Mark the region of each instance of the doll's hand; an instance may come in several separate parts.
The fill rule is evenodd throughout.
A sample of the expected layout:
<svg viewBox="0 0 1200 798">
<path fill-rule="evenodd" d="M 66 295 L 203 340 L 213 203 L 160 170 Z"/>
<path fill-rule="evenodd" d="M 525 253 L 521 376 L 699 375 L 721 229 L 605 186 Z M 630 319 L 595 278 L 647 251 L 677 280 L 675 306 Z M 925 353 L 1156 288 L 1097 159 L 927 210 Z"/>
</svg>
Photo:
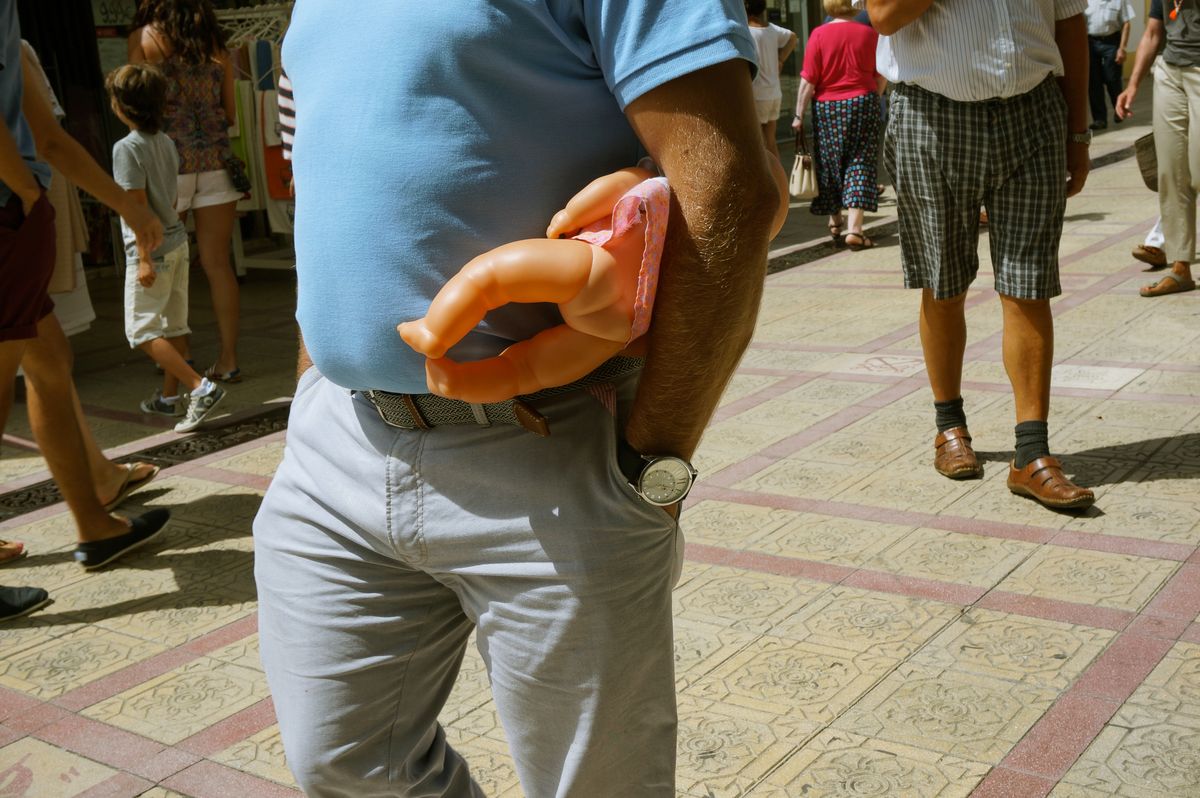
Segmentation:
<svg viewBox="0 0 1200 798">
<path fill-rule="evenodd" d="M 547 238 L 558 238 L 577 231 L 610 215 L 618 200 L 633 187 L 654 175 L 648 171 L 637 167 L 630 167 L 599 178 L 590 183 L 570 200 L 565 207 L 554 215 L 546 232 Z"/>
</svg>

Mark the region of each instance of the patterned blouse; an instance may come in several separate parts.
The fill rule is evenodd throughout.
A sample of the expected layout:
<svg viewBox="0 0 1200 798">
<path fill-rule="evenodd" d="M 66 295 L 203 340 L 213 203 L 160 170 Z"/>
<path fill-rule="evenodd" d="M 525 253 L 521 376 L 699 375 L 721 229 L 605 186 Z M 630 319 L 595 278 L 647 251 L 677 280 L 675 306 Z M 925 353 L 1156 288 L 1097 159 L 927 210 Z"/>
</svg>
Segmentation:
<svg viewBox="0 0 1200 798">
<path fill-rule="evenodd" d="M 231 151 L 227 129 L 228 123 L 222 105 L 221 96 L 223 67 L 214 61 L 201 65 L 184 63 L 177 59 L 168 58 L 158 65 L 168 80 L 169 87 L 164 112 L 164 130 L 176 144 L 180 158 L 180 174 L 191 174 L 225 169 L 225 162 Z"/>
</svg>

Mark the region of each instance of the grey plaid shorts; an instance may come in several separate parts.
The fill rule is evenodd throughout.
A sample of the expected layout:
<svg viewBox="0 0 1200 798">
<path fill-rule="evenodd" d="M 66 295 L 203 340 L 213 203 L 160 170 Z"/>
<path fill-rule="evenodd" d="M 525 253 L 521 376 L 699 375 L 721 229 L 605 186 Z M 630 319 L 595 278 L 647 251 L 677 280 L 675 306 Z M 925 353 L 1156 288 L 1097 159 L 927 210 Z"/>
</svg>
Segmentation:
<svg viewBox="0 0 1200 798">
<path fill-rule="evenodd" d="M 988 209 L 990 246 L 997 293 L 1020 299 L 1047 299 L 1060 293 L 1058 254 L 1066 196 L 1066 103 L 1054 78 L 1049 78 L 1032 91 L 1010 98 L 977 102 L 957 102 L 907 83 L 894 86 L 885 142 L 885 162 L 894 179 L 898 202 L 899 231 L 905 287 L 931 289 L 939 300 L 965 293 L 978 272 L 978 233 L 980 208 Z"/>
</svg>

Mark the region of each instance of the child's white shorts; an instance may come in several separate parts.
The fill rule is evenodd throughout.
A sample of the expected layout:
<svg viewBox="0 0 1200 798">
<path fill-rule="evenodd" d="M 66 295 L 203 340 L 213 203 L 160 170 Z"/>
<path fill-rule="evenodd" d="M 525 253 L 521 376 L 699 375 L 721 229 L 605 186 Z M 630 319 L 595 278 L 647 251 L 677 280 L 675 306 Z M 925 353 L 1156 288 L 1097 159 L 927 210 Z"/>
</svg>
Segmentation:
<svg viewBox="0 0 1200 798">
<path fill-rule="evenodd" d="M 127 338 L 132 349 L 157 338 L 172 338 L 189 334 L 188 311 L 189 249 L 186 242 L 155 260 L 156 279 L 151 287 L 143 287 L 138 281 L 138 263 L 127 263 L 125 291 L 125 329 Z"/>
<path fill-rule="evenodd" d="M 177 177 L 177 195 L 176 210 L 181 214 L 187 210 L 223 204 L 240 200 L 243 195 L 235 189 L 226 169 L 196 173 L 182 174 Z"/>
</svg>

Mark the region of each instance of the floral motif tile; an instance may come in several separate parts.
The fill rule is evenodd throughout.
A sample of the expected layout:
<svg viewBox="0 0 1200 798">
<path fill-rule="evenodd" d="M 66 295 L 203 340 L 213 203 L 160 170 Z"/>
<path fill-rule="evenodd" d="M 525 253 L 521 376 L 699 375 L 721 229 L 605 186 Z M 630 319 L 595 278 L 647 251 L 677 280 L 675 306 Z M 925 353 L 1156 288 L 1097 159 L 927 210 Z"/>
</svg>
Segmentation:
<svg viewBox="0 0 1200 798">
<path fill-rule="evenodd" d="M 872 473 L 874 469 L 864 466 L 851 466 L 810 462 L 800 459 L 787 458 L 779 461 L 735 486 L 738 489 L 815 499 L 827 499 L 847 489 Z"/>
<path fill-rule="evenodd" d="M 1200 544 L 1200 509 L 1195 501 L 1185 497 L 1170 499 L 1148 495 L 1143 484 L 1132 480 L 1111 486 L 1098 505 L 1104 513 L 1096 517 L 1069 518 L 1064 528 L 1093 533 L 1191 545 Z M 1170 483 L 1149 483 L 1162 485 Z"/>
<path fill-rule="evenodd" d="M 933 670 L 903 664 L 833 724 L 833 728 L 870 737 L 909 744 L 974 761 L 996 765 L 1055 701 L 1057 692 L 973 674 Z"/>
<path fill-rule="evenodd" d="M 775 426 L 756 424 L 749 424 L 735 418 L 714 424 L 706 430 L 701 441 L 698 451 L 705 454 L 721 454 L 736 455 L 739 459 L 743 459 L 770 444 L 787 437 L 791 434 L 789 427 L 783 425 Z"/>
<path fill-rule="evenodd" d="M 1102 607 L 1135 611 L 1140 610 L 1179 566 L 1178 562 L 1044 545 L 999 585 L 1002 590 Z"/>
<path fill-rule="evenodd" d="M 862 566 L 909 533 L 912 527 L 812 514 L 800 514 L 773 531 L 756 536 L 746 543 L 756 552 L 855 567 Z"/>
<path fill-rule="evenodd" d="M 1128 699 L 1127 705 L 1140 707 L 1163 716 L 1175 714 L 1200 717 L 1200 645 L 1183 642 L 1175 644 L 1155 669 Z"/>
<path fill-rule="evenodd" d="M 213 651 L 207 655 L 211 658 L 253 670 L 263 671 L 259 649 L 259 636 L 256 632 L 242 639 Z"/>
<path fill-rule="evenodd" d="M 256 613 L 256 604 L 251 600 L 213 596 L 198 595 L 189 591 L 151 599 L 126 612 L 97 621 L 97 626 L 149 641 L 155 641 L 172 647 L 179 646 L 235 621 Z"/>
<path fill-rule="evenodd" d="M 810 736 L 811 732 L 794 727 L 790 721 L 685 695 L 679 699 L 676 794 L 704 798 L 733 798 L 744 794 L 750 787 Z"/>
<path fill-rule="evenodd" d="M 676 617 L 716 624 L 744 632 L 764 632 L 802 607 L 811 599 L 826 589 L 827 585 L 808 580 L 714 567 L 698 578 L 677 589 L 674 596 L 676 604 Z"/>
<path fill-rule="evenodd" d="M 1133 711 L 1121 710 L 1100 733 L 1063 779 L 1063 783 L 1122 798 L 1179 798 L 1195 794 L 1200 781 L 1200 718 L 1188 715 L 1154 713 L 1134 707 Z M 1063 795 L 1071 796 L 1070 791 L 1062 791 Z"/>
<path fill-rule="evenodd" d="M 86 578 L 54 592 L 52 610 L 73 620 L 92 623 L 139 606 L 147 600 L 177 592 L 179 586 L 171 570 L 167 568 L 134 568 L 134 564 L 149 565 L 156 555 L 148 548 L 128 556 L 129 566 L 90 575 Z"/>
<path fill-rule="evenodd" d="M 802 449 L 797 455 L 807 460 L 852 466 L 867 465 L 880 469 L 911 450 L 913 442 L 908 439 L 880 434 L 864 434 L 860 432 L 844 431 L 830 436 L 815 444 Z"/>
<path fill-rule="evenodd" d="M 722 625 L 683 618 L 674 621 L 674 654 L 676 685 L 683 687 L 698 681 L 716 667 L 758 639 L 758 635 L 726 628 Z"/>
<path fill-rule="evenodd" d="M 502 743 L 484 738 L 476 738 L 455 747 L 468 764 L 472 776 L 488 798 L 523 798 L 516 770 L 506 746 Z"/>
<path fill-rule="evenodd" d="M 939 602 L 891 595 L 838 585 L 811 601 L 806 606 L 771 629 L 771 635 L 853 653 L 872 653 L 899 660 L 910 655 L 949 623 L 961 614 L 961 608 Z"/>
<path fill-rule="evenodd" d="M 129 636 L 100 630 L 81 629 L 14 655 L 7 655 L 0 662 L 0 684 L 40 699 L 47 700 L 165 651 L 165 646 Z"/>
<path fill-rule="evenodd" d="M 249 451 L 209 464 L 214 468 L 269 477 L 273 476 L 283 457 L 284 441 L 271 441 Z"/>
<path fill-rule="evenodd" d="M 834 409 L 820 403 L 796 401 L 791 399 L 786 394 L 768 400 L 733 417 L 729 421 L 766 430 L 787 431 L 791 434 L 799 432 L 833 413 Z"/>
<path fill-rule="evenodd" d="M 894 742 L 877 740 L 838 730 L 824 730 L 747 794 L 753 798 L 906 798 L 966 798 L 989 769 L 987 765 Z"/>
<path fill-rule="evenodd" d="M 799 518 L 801 514 L 782 509 L 711 500 L 706 500 L 687 508 L 683 521 L 686 534 L 689 542 L 736 548 L 757 540 L 767 533 L 794 519 Z"/>
<path fill-rule="evenodd" d="M 241 771 L 291 787 L 298 787 L 286 763 L 283 745 L 278 726 L 272 725 L 266 729 L 211 757 L 216 761 Z"/>
<path fill-rule="evenodd" d="M 721 405 L 728 404 L 746 397 L 765 389 L 779 382 L 783 378 L 761 375 L 754 375 L 736 372 L 730 380 L 721 398 Z"/>
<path fill-rule="evenodd" d="M 202 657 L 163 675 L 133 687 L 118 695 L 86 708 L 81 714 L 168 744 L 174 744 L 267 697 L 268 691 L 261 672 L 206 657 Z"/>
<path fill-rule="evenodd" d="M 843 486 L 821 498 L 831 497 L 838 501 L 890 509 L 928 513 L 935 513 L 964 496 L 978 489 L 980 483 L 975 480 L 949 480 L 936 473 L 932 468 L 904 467 L 901 459 L 885 469 L 870 469 L 862 473 L 863 479 L 853 484 Z"/>
<path fill-rule="evenodd" d="M 978 609 L 970 609 L 909 660 L 914 665 L 929 669 L 953 669 L 1060 691 L 1070 686 L 1104 649 L 1116 634 L 1111 631 Z"/>
<path fill-rule="evenodd" d="M 871 561 L 869 567 L 903 575 L 982 587 L 992 587 L 1037 550 L 1037 545 L 1021 541 L 929 529 L 917 529 Z"/>
<path fill-rule="evenodd" d="M 743 707 L 768 716 L 784 718 L 807 732 L 814 732 L 834 719 L 898 664 L 894 658 L 882 656 L 873 651 L 854 652 L 808 643 L 772 637 L 762 637 L 728 659 L 709 674 L 686 690 L 688 694 L 716 701 L 726 706 Z"/>
<path fill-rule="evenodd" d="M 117 771 L 33 738 L 26 737 L 0 749 L 0 795 L 16 798 L 70 798 L 78 796 L 115 775 Z"/>
</svg>

